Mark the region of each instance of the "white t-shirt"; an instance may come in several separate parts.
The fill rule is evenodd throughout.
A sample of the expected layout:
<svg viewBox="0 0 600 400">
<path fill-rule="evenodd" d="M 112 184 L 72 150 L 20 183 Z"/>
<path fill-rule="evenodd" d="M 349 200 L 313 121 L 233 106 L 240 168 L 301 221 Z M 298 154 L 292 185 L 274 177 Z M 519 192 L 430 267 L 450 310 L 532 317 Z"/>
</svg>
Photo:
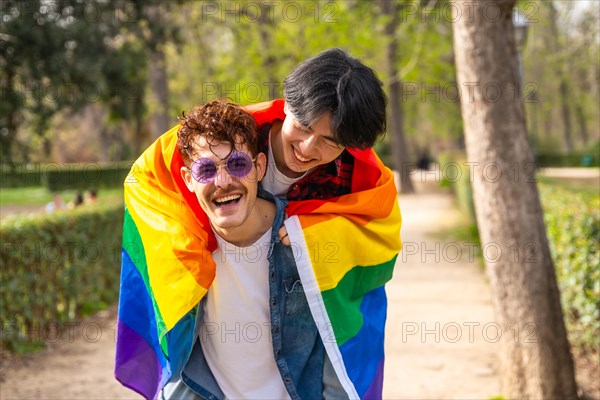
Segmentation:
<svg viewBox="0 0 600 400">
<path fill-rule="evenodd" d="M 266 173 L 260 183 L 263 189 L 280 198 L 286 198 L 290 186 L 304 177 L 310 171 L 308 171 L 298 178 L 290 178 L 286 176 L 277 169 L 273 155 L 270 136 L 269 137 L 269 153 L 268 158 L 269 162 Z"/>
<path fill-rule="evenodd" d="M 290 399 L 275 361 L 271 336 L 268 273 L 268 253 L 271 235 L 271 228 L 255 243 L 247 247 L 238 247 L 225 241 L 217 235 L 218 249 L 212 254 L 216 265 L 216 276 L 207 294 L 207 298 L 204 308 L 204 318 L 199 334 L 204 355 L 209 366 L 217 382 L 228 399 Z"/>
</svg>

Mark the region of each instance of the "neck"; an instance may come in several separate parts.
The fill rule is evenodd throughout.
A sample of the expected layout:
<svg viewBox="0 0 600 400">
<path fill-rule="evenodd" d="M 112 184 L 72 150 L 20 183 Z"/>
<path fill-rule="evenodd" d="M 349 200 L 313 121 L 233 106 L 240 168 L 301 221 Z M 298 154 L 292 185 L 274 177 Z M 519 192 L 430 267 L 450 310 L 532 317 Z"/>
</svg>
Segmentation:
<svg viewBox="0 0 600 400">
<path fill-rule="evenodd" d="M 218 227 L 212 226 L 215 233 L 227 242 L 239 247 L 248 247 L 254 243 L 272 227 L 276 211 L 275 204 L 267 200 L 261 198 L 257 198 L 253 211 L 242 225 L 236 227 L 223 229 Z"/>
<path fill-rule="evenodd" d="M 283 122 L 278 120 L 273 123 L 269 133 L 270 137 L 270 143 L 276 168 L 280 172 L 289 178 L 297 178 L 303 175 L 305 173 L 301 172 L 299 173 L 288 168 L 285 162 L 284 155 L 283 143 L 281 137 L 281 129 Z"/>
</svg>

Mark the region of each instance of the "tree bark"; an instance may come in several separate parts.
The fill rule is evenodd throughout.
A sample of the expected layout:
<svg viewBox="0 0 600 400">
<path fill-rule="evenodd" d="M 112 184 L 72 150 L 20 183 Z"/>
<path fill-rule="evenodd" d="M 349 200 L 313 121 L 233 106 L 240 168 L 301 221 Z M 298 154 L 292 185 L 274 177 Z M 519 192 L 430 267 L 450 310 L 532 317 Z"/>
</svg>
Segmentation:
<svg viewBox="0 0 600 400">
<path fill-rule="evenodd" d="M 583 106 L 580 102 L 577 102 L 575 106 L 575 112 L 579 128 L 580 137 L 583 145 L 587 145 L 589 138 L 587 125 L 586 116 Z"/>
<path fill-rule="evenodd" d="M 141 33 L 143 39 L 146 43 L 149 53 L 149 75 L 152 92 L 150 127 L 152 139 L 156 139 L 174 125 L 175 119 L 169 118 L 169 96 L 167 70 L 167 62 L 164 50 L 164 46 L 166 42 L 166 32 L 165 28 L 168 23 L 167 15 L 164 8 L 160 3 L 154 4 L 150 3 L 146 4 L 141 3 L 142 12 L 149 25 L 148 29 L 146 33 Z"/>
<path fill-rule="evenodd" d="M 263 66 L 268 78 L 269 96 L 269 100 L 273 100 L 278 98 L 278 80 L 275 71 L 276 60 L 273 51 L 271 32 L 273 32 L 274 20 L 272 17 L 274 8 L 274 4 L 266 3 L 260 3 L 261 12 L 258 25 L 264 57 L 263 60 Z"/>
<path fill-rule="evenodd" d="M 559 83 L 559 87 L 561 114 L 563 125 L 563 137 L 564 145 L 568 153 L 573 151 L 572 129 L 570 103 L 570 92 L 564 65 L 563 66 L 564 61 L 561 59 L 555 63 L 556 73 Z M 550 11 L 550 16 L 549 20 L 552 36 L 552 47 L 556 54 L 561 54 L 561 50 L 558 25 L 558 14 L 555 6 L 552 1 L 546 3 Z"/>
<path fill-rule="evenodd" d="M 568 153 L 572 152 L 574 147 L 573 145 L 572 134 L 571 113 L 569 105 L 570 100 L 569 97 L 569 88 L 564 75 L 561 79 L 559 86 L 561 109 L 561 113 L 563 121 L 563 126 L 564 144 L 566 149 Z"/>
<path fill-rule="evenodd" d="M 398 11 L 399 13 L 399 3 L 395 0 L 381 0 L 380 5 L 383 14 L 390 18 L 385 27 L 385 33 L 389 41 L 386 50 L 387 65 L 389 84 L 388 82 L 389 105 L 388 123 L 389 127 L 392 160 L 394 169 L 398 170 L 400 177 L 400 186 L 399 191 L 404 194 L 411 193 L 415 191 L 410 174 L 411 171 L 404 131 L 404 125 L 403 110 L 401 102 L 402 96 L 402 84 L 397 65 L 398 41 L 396 37 L 396 30 L 399 24 Z"/>
<path fill-rule="evenodd" d="M 7 114 L 4 116 L 6 125 L 3 128 L 7 130 L 0 133 L 0 144 L 2 144 L 0 152 L 1 157 L 0 160 L 3 163 L 7 163 L 8 167 L 12 170 L 16 169 L 16 164 L 14 162 L 13 155 L 16 139 L 18 127 L 18 122 L 17 107 L 14 106 L 17 94 L 15 90 L 15 85 L 16 75 L 13 66 L 7 64 L 3 70 L 7 74 L 5 75 L 6 83 L 6 98 L 3 93 L 3 101 L 7 101 L 9 105 Z"/>
<path fill-rule="evenodd" d="M 514 85 L 518 82 L 512 13 L 516 0 L 484 0 L 477 2 L 466 0 L 453 0 L 454 5 L 464 13 L 453 24 L 455 53 L 459 88 L 475 87 L 470 95 L 461 97 L 467 152 L 472 168 L 472 183 L 478 224 L 486 267 L 489 275 L 495 312 L 502 331 L 501 378 L 503 395 L 508 398 L 553 399 L 576 399 L 573 365 L 563 319 L 558 288 L 548 244 L 541 206 L 535 180 L 532 155 L 527 140 L 525 113 L 522 100 L 514 98 Z"/>
<path fill-rule="evenodd" d="M 174 119 L 170 124 L 169 111 L 169 99 L 167 73 L 166 59 L 162 45 L 160 44 L 150 53 L 150 79 L 154 100 L 154 104 L 156 108 L 151 119 L 151 129 L 153 139 L 156 139 L 170 128 L 170 125 L 174 125 Z"/>
</svg>

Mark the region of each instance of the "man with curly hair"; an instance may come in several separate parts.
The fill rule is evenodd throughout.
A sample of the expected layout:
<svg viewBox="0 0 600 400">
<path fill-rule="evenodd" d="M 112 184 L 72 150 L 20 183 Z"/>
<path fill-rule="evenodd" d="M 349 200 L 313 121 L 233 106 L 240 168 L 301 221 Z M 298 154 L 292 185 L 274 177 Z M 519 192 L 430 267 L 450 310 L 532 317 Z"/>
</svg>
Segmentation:
<svg viewBox="0 0 600 400">
<path fill-rule="evenodd" d="M 195 196 L 207 216 L 219 246 L 212 254 L 216 267 L 216 276 L 197 310 L 195 343 L 188 360 L 180 374 L 176 373 L 160 395 L 166 399 L 195 399 L 199 396 L 222 398 L 322 398 L 324 348 L 302 292 L 294 289 L 301 286 L 291 248 L 280 243 L 277 233 L 283 222 L 286 202 L 258 189 L 258 184 L 266 172 L 266 155 L 258 152 L 256 124 L 251 115 L 234 104 L 214 101 L 183 115 L 180 122 L 177 147 L 184 161 L 181 174 L 186 186 Z M 285 299 L 279 303 L 271 301 L 280 297 Z"/>
</svg>

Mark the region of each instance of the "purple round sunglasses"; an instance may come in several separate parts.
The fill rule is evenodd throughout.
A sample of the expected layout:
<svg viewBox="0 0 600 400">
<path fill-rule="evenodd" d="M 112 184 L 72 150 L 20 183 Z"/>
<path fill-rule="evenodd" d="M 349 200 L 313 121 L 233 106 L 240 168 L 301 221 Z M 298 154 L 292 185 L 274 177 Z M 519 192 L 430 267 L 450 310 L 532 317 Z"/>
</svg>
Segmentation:
<svg viewBox="0 0 600 400">
<path fill-rule="evenodd" d="M 239 179 L 246 177 L 252 169 L 253 162 L 256 160 L 256 156 L 253 160 L 246 152 L 233 151 L 226 159 L 218 164 L 209 158 L 200 158 L 194 161 L 191 166 L 191 172 L 194 179 L 199 182 L 205 184 L 213 181 L 215 178 L 220 167 L 224 165 L 228 173 L 232 176 Z"/>
</svg>

